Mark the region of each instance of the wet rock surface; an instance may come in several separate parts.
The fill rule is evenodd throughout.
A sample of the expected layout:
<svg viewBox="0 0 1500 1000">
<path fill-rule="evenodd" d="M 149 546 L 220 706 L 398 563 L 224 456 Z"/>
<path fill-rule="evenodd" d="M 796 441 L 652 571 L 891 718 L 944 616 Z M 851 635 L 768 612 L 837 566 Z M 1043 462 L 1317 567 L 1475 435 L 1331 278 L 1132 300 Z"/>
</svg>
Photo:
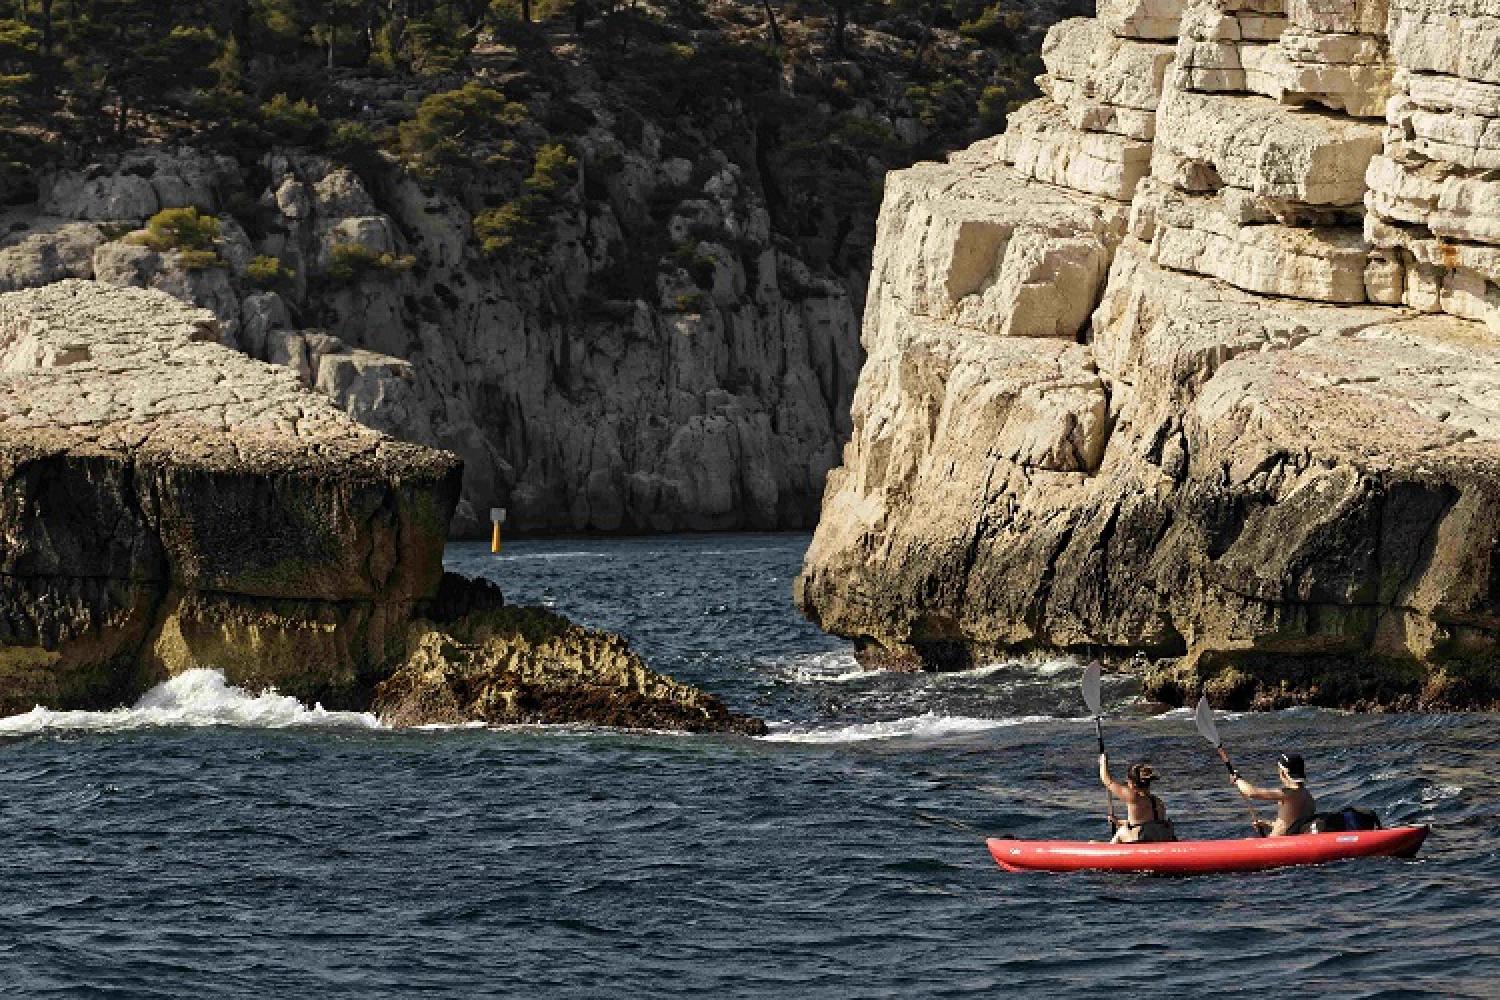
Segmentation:
<svg viewBox="0 0 1500 1000">
<path fill-rule="evenodd" d="M 1440 52 L 1436 10 L 1368 10 L 1209 0 L 1180 7 L 1123 6 L 1054 26 L 1046 47 L 1049 98 L 1014 116 L 1017 134 L 890 179 L 863 334 L 870 355 L 855 396 L 854 436 L 826 491 L 822 519 L 797 590 L 802 608 L 827 629 L 857 639 L 867 660 L 948 666 L 1004 649 L 1060 648 L 1126 658 L 1137 650 L 1166 665 L 1153 671 L 1152 692 L 1179 701 L 1206 687 L 1226 703 L 1434 706 L 1493 703 L 1500 629 L 1500 349 L 1490 307 L 1500 276 L 1489 242 L 1483 158 L 1489 70 Z M 1015 279 L 1010 243 L 974 239 L 999 212 L 1011 231 L 1038 233 L 1032 257 L 1076 260 L 1081 246 L 1102 264 L 1030 283 L 1029 307 L 1053 318 L 1047 341 L 1021 338 L 1014 307 L 976 308 Z M 1179 37 L 1150 127 L 1140 119 L 1142 91 L 1111 84 L 1115 65 L 1153 65 L 1164 38 Z M 1148 147 L 1149 168 L 1132 181 L 1119 154 L 1121 138 Z M 993 191 L 958 203 L 952 190 Z"/>
</svg>

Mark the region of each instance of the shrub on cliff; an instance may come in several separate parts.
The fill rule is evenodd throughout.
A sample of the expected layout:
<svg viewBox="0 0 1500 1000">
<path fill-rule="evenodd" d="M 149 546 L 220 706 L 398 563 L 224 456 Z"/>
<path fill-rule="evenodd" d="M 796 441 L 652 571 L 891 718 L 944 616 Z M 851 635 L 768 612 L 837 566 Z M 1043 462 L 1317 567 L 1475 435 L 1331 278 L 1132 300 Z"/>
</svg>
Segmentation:
<svg viewBox="0 0 1500 1000">
<path fill-rule="evenodd" d="M 388 252 L 381 252 L 360 243 L 337 243 L 330 249 L 330 261 L 325 273 L 329 280 L 338 284 L 352 284 L 375 272 L 384 272 L 390 274 L 400 274 L 409 270 L 415 265 L 415 258 L 410 255 L 398 255 Z"/>
<path fill-rule="evenodd" d="M 414 117 L 399 126 L 399 148 L 408 165 L 420 175 L 433 180 L 443 168 L 466 168 L 475 164 L 477 154 L 513 136 L 516 129 L 529 119 L 525 105 L 508 99 L 504 92 L 476 82 L 470 82 L 457 89 L 429 95 L 421 102 Z"/>
<path fill-rule="evenodd" d="M 254 257 L 247 267 L 246 277 L 253 286 L 263 290 L 273 291 L 286 289 L 295 277 L 295 272 L 286 266 L 280 258 L 267 255 L 262 255 Z"/>
<path fill-rule="evenodd" d="M 526 188 L 535 195 L 554 199 L 560 197 L 576 179 L 578 162 L 565 146 L 559 143 L 547 143 L 539 147 L 533 161 L 533 169 L 525 181 Z"/>
<path fill-rule="evenodd" d="M 511 253 L 534 258 L 544 249 L 554 213 L 576 184 L 578 161 L 563 144 L 546 143 L 539 148 L 534 156 L 532 170 L 523 183 L 526 194 L 479 213 L 473 218 L 472 229 L 481 249 L 488 257 Z"/>
<path fill-rule="evenodd" d="M 261 124 L 274 140 L 290 144 L 311 145 L 320 142 L 327 132 L 327 128 L 316 106 L 305 100 L 292 101 L 286 93 L 280 93 L 260 106 L 259 113 Z"/>
<path fill-rule="evenodd" d="M 1026 21 L 1024 14 L 1020 10 L 1008 9 L 1003 3 L 981 8 L 959 26 L 959 31 L 963 36 L 985 45 L 1011 48 L 1015 46 L 1020 34 L 1024 30 Z"/>
<path fill-rule="evenodd" d="M 178 251 L 180 264 L 187 270 L 200 270 L 220 263 L 217 249 L 220 233 L 219 220 L 214 216 L 200 213 L 196 207 L 189 206 L 162 210 L 148 220 L 147 228 L 125 236 L 125 241 L 161 252 Z"/>
<path fill-rule="evenodd" d="M 538 199 L 523 197 L 484 211 L 475 216 L 472 222 L 472 229 L 483 253 L 495 257 L 515 250 L 528 255 L 540 250 L 545 218 Z"/>
</svg>

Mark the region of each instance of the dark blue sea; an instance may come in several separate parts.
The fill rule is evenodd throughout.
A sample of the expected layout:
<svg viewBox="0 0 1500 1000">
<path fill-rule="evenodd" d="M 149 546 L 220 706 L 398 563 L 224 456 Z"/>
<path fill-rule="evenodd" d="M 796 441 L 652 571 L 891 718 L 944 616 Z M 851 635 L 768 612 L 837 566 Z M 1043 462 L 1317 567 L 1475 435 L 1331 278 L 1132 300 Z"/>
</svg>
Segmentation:
<svg viewBox="0 0 1500 1000">
<path fill-rule="evenodd" d="M 184 675 L 116 713 L 29 712 L 0 722 L 0 996 L 8 997 L 570 997 L 908 998 L 1005 996 L 1500 997 L 1500 728 L 1496 716 L 1366 716 L 1314 711 L 1224 717 L 1219 731 L 1243 769 L 1267 783 L 1282 748 L 1302 751 L 1322 804 L 1364 803 L 1390 822 L 1432 823 L 1435 831 L 1417 861 L 1369 860 L 1259 874 L 1187 878 L 1005 874 L 986 855 L 984 835 L 1085 839 L 1105 833 L 1091 722 L 1084 720 L 1075 661 L 1001 662 L 952 676 L 879 675 L 860 671 L 845 646 L 801 621 L 788 596 L 807 536 L 744 535 L 512 543 L 499 558 L 479 546 L 453 546 L 450 567 L 496 579 L 515 601 L 549 604 L 585 623 L 625 632 L 656 668 L 702 685 L 774 723 L 770 739 L 530 728 L 385 731 L 366 715 L 326 712 L 271 694 L 250 697 L 207 670 Z M 1249 824 L 1219 765 L 1183 714 L 1149 715 L 1128 681 L 1108 678 L 1106 737 L 1116 761 L 1148 756 L 1166 776 L 1159 787 L 1185 836 L 1243 836 Z"/>
</svg>

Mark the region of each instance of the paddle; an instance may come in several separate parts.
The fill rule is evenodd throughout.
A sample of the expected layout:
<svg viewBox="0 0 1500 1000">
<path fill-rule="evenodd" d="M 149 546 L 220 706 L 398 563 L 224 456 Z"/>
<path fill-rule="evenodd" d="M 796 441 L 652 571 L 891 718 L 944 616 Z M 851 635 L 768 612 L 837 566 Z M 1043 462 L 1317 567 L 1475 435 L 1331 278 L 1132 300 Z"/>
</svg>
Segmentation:
<svg viewBox="0 0 1500 1000">
<path fill-rule="evenodd" d="M 1099 753 L 1103 755 L 1105 751 L 1102 733 L 1101 688 L 1100 665 L 1096 662 L 1088 665 L 1083 673 L 1082 686 L 1084 700 L 1095 721 Z M 1106 793 L 1108 808 L 1108 817 L 1111 838 L 1115 835 L 1116 821 L 1112 792 L 1106 787 Z"/>
<path fill-rule="evenodd" d="M 1235 770 L 1226 751 L 1223 749 L 1211 708 L 1206 697 L 1202 695 L 1195 709 L 1194 719 L 1197 730 L 1216 750 L 1231 777 L 1235 776 Z M 1258 814 L 1247 796 L 1245 800 L 1252 820 L 1252 824 L 1258 835 L 1261 834 Z"/>
</svg>

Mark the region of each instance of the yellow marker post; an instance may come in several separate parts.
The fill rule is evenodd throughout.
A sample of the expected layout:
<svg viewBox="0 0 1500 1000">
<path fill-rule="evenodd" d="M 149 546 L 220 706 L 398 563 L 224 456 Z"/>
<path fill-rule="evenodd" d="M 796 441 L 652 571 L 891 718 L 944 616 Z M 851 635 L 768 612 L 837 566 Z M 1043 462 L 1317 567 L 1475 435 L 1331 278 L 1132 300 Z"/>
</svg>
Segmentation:
<svg viewBox="0 0 1500 1000">
<path fill-rule="evenodd" d="M 491 548 L 492 554 L 498 554 L 501 550 L 501 529 L 506 517 L 506 510 L 502 508 L 490 508 L 490 519 L 492 523 L 492 537 Z"/>
</svg>

